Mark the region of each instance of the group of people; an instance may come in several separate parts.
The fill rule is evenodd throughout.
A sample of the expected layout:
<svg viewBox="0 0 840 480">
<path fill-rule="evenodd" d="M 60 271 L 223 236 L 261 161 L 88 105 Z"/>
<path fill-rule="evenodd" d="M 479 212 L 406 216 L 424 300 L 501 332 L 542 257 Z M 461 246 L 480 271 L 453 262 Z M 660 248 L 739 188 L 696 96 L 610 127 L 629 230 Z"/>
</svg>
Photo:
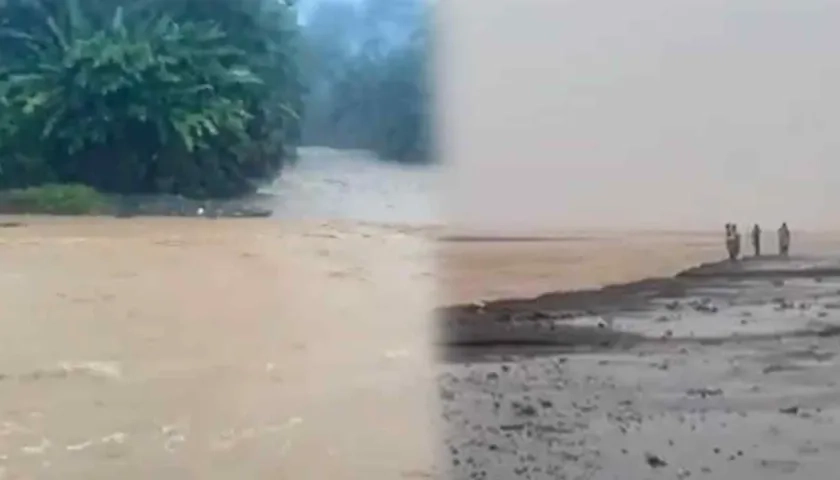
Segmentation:
<svg viewBox="0 0 840 480">
<path fill-rule="evenodd" d="M 735 224 L 726 223 L 726 246 L 730 260 L 735 260 L 739 258 L 741 246 L 741 236 Z M 789 251 L 790 241 L 790 232 L 786 223 L 782 223 L 781 227 L 777 230 L 779 254 L 783 256 L 787 256 Z M 751 243 L 753 247 L 755 256 L 761 256 L 761 229 L 759 225 L 755 224 L 751 232 Z"/>
</svg>

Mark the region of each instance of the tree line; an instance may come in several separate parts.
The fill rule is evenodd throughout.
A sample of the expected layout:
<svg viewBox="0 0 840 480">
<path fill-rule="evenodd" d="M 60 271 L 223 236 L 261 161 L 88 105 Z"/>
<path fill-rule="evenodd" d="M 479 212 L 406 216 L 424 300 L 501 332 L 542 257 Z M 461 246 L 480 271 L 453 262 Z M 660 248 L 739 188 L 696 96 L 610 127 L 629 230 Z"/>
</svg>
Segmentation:
<svg viewBox="0 0 840 480">
<path fill-rule="evenodd" d="M 330 36 L 323 28 L 326 9 L 301 24 L 294 0 L 0 0 L 0 190 L 52 183 L 88 185 L 103 192 L 124 194 L 165 193 L 200 198 L 237 196 L 254 190 L 259 182 L 275 176 L 301 143 L 372 149 L 384 157 L 406 162 L 427 159 L 428 118 L 425 81 L 426 34 L 419 23 L 399 42 L 382 42 L 382 32 L 398 18 L 402 0 L 369 0 L 354 18 L 355 37 Z M 366 37 L 357 35 L 362 24 L 373 28 Z"/>
<path fill-rule="evenodd" d="M 305 144 L 372 150 L 385 159 L 403 162 L 428 162 L 430 158 L 431 106 L 430 85 L 428 77 L 430 3 L 425 0 L 364 0 L 353 2 L 338 0 L 303 0 L 301 6 L 311 5 L 303 21 L 304 69 L 309 87 L 305 98 L 306 114 L 302 128 L 302 139 Z"/>
</svg>

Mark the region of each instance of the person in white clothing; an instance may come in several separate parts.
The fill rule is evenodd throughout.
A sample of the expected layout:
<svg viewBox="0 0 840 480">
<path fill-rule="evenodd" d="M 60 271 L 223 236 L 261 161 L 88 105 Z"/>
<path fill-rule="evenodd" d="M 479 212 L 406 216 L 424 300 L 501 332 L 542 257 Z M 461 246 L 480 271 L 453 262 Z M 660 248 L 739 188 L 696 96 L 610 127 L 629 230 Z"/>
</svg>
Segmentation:
<svg viewBox="0 0 840 480">
<path fill-rule="evenodd" d="M 781 226 L 778 230 L 779 253 L 783 256 L 788 256 L 790 244 L 790 232 L 786 222 L 783 222 Z"/>
<path fill-rule="evenodd" d="M 726 224 L 725 231 L 725 243 L 729 258 L 732 262 L 738 258 L 740 244 L 740 240 L 735 224 Z"/>
</svg>

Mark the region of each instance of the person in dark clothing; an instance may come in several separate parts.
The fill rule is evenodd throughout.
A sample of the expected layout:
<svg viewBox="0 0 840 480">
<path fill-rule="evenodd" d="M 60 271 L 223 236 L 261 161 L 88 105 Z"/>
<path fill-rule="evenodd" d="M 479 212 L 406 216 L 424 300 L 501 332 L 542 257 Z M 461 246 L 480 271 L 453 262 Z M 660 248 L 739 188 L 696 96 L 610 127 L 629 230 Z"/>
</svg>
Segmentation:
<svg viewBox="0 0 840 480">
<path fill-rule="evenodd" d="M 761 230 L 759 225 L 755 224 L 751 232 L 751 241 L 754 251 L 754 255 L 757 257 L 761 255 Z"/>
<path fill-rule="evenodd" d="M 725 230 L 724 245 L 727 251 L 728 257 L 732 259 L 731 236 L 731 224 L 727 223 L 725 225 Z"/>
</svg>

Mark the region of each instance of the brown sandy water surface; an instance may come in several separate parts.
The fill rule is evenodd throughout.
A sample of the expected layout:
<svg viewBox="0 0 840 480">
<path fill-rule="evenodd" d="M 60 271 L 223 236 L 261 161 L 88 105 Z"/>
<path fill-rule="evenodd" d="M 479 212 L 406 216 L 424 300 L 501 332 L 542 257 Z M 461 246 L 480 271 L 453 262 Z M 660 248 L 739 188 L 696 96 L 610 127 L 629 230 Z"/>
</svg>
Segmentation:
<svg viewBox="0 0 840 480">
<path fill-rule="evenodd" d="M 430 248 L 425 238 L 406 229 L 349 223 L 327 224 L 269 220 L 5 218 L 24 225 L 0 230 L 0 478 L 112 479 L 183 478 L 398 478 L 402 475 L 430 475 L 436 440 L 428 380 L 431 374 L 427 312 L 433 300 Z"/>
<path fill-rule="evenodd" d="M 588 230 L 590 231 L 541 232 L 522 241 L 496 234 L 483 233 L 469 236 L 466 241 L 445 241 L 439 247 L 439 258 L 441 302 L 447 304 L 506 298 L 529 298 L 548 292 L 594 288 L 612 284 L 630 282 L 650 277 L 669 276 L 694 265 L 719 259 L 725 254 L 722 236 L 719 232 L 678 232 Z M 794 233 L 797 249 L 809 251 L 824 251 L 840 244 L 840 233 Z M 775 249 L 775 239 L 769 228 L 763 239 L 765 249 Z M 748 251 L 746 241 L 743 250 Z"/>
<path fill-rule="evenodd" d="M 344 222 L 307 222 L 287 220 L 106 219 L 17 218 L 0 218 L 23 225 L 0 229 L 0 388 L 0 478 L 405 478 L 442 478 L 435 468 L 435 455 L 442 444 L 437 427 L 437 403 L 432 385 L 430 307 L 437 305 L 431 229 Z M 457 294 L 485 298 L 513 292 L 527 294 L 665 273 L 717 254 L 715 236 L 649 236 L 627 233 L 570 242 L 438 243 L 443 294 L 453 279 L 462 282 Z"/>
</svg>

